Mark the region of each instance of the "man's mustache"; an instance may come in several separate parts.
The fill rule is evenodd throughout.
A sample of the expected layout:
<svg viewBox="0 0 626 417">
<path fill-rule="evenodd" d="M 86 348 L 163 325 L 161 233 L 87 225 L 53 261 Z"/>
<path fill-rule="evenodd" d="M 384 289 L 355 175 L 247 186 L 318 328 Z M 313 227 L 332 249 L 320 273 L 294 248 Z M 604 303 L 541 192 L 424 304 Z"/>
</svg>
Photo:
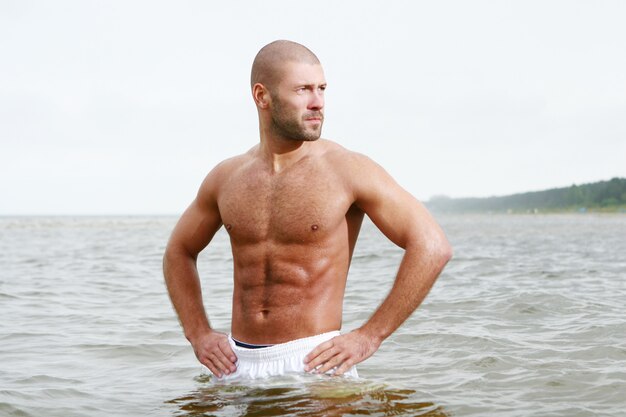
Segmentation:
<svg viewBox="0 0 626 417">
<path fill-rule="evenodd" d="M 303 119 L 319 118 L 322 122 L 324 120 L 324 116 L 322 112 L 316 111 L 312 112 L 309 112 L 304 114 Z"/>
</svg>

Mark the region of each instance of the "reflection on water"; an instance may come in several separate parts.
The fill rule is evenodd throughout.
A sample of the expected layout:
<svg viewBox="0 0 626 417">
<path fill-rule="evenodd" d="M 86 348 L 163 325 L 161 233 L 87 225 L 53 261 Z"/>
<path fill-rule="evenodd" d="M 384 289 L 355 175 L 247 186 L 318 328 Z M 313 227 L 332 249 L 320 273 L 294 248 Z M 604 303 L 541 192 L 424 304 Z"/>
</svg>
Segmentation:
<svg viewBox="0 0 626 417">
<path fill-rule="evenodd" d="M 175 415 L 192 417 L 199 416 L 351 416 L 357 415 L 394 416 L 420 416 L 439 417 L 450 416 L 441 407 L 429 402 L 417 402 L 418 392 L 407 389 L 393 389 L 385 385 L 362 379 L 355 380 L 308 375 L 300 375 L 260 381 L 249 385 L 237 385 L 213 384 L 209 375 L 196 378 L 200 388 L 184 396 L 166 402 L 179 408 Z"/>
</svg>

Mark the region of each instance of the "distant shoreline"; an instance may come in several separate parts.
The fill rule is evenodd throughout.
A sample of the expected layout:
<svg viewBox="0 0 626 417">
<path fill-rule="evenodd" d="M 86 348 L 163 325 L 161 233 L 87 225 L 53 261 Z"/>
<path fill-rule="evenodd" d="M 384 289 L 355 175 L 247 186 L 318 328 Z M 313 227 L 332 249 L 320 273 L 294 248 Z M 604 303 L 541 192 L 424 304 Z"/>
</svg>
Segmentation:
<svg viewBox="0 0 626 417">
<path fill-rule="evenodd" d="M 626 178 L 613 178 L 611 180 L 560 188 L 502 196 L 482 198 L 451 198 L 444 196 L 437 196 L 424 203 L 432 212 L 457 213 L 492 213 L 525 214 L 550 213 L 626 213 Z"/>
<path fill-rule="evenodd" d="M 427 204 L 426 206 L 433 214 L 450 214 L 469 215 L 473 214 L 478 215 L 482 215 L 521 216 L 569 214 L 579 216 L 595 214 L 612 214 L 619 215 L 626 214 L 626 207 L 606 208 L 594 208 L 583 210 L 568 209 L 550 210 L 539 210 L 533 211 L 529 210 L 525 211 L 517 211 L 513 210 L 509 211 L 487 211 L 462 211 L 458 210 L 454 211 L 447 211 L 436 209 L 430 209 Z"/>
<path fill-rule="evenodd" d="M 544 215 L 549 214 L 572 214 L 576 215 L 595 214 L 626 214 L 626 206 L 604 207 L 579 207 L 552 209 L 515 210 L 474 210 L 470 211 L 458 210 L 442 210 L 438 208 L 430 208 L 427 201 L 425 204 L 428 209 L 435 213 L 450 214 L 479 214 L 524 215 L 531 215 L 540 214 Z"/>
</svg>

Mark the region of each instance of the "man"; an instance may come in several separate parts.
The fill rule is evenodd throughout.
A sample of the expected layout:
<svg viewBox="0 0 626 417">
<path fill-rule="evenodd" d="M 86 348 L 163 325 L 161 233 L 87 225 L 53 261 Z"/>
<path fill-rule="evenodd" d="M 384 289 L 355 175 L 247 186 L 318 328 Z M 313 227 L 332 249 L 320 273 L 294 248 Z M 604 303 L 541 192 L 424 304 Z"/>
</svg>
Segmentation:
<svg viewBox="0 0 626 417">
<path fill-rule="evenodd" d="M 418 307 L 451 256 L 451 249 L 441 229 L 421 204 L 398 185 L 382 168 L 366 157 L 347 150 L 335 143 L 320 138 L 324 115 L 324 93 L 326 83 L 322 67 L 316 56 L 304 46 L 290 41 L 275 41 L 261 49 L 254 60 L 251 78 L 252 95 L 259 115 L 260 143 L 242 155 L 223 161 L 207 175 L 195 199 L 181 217 L 172 234 L 164 258 L 164 273 L 169 293 L 187 338 L 192 345 L 198 360 L 216 376 L 223 379 L 262 377 L 290 372 L 307 372 L 357 375 L 354 366 L 371 356 L 385 339 Z M 344 290 L 354 247 L 365 213 L 391 241 L 405 250 L 392 290 L 367 322 L 349 333 L 340 334 Z M 220 333 L 211 328 L 203 305 L 196 258 L 223 224 L 230 237 L 234 267 L 234 284 L 231 335 Z"/>
</svg>

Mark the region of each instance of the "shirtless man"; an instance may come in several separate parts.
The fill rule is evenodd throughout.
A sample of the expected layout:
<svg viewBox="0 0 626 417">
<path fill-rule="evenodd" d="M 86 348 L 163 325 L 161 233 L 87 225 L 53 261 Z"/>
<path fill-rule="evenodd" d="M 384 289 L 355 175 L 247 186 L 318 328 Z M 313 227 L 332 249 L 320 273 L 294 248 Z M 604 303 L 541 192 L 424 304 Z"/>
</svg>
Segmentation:
<svg viewBox="0 0 626 417">
<path fill-rule="evenodd" d="M 316 56 L 304 46 L 290 41 L 275 41 L 261 49 L 253 62 L 251 80 L 252 94 L 259 116 L 260 143 L 246 153 L 221 162 L 205 178 L 195 199 L 181 217 L 172 234 L 164 256 L 164 274 L 170 296 L 187 338 L 193 347 L 198 360 L 219 378 L 260 377 L 292 371 L 356 375 L 354 365 L 370 357 L 387 337 L 399 327 L 421 303 L 451 256 L 451 249 L 441 229 L 422 205 L 390 177 L 381 167 L 365 156 L 349 151 L 337 144 L 320 138 L 324 115 L 324 94 L 326 83 L 322 67 Z M 340 334 L 343 300 L 348 271 L 358 234 L 365 214 L 393 242 L 405 250 L 392 290 L 366 323 L 351 332 Z M 213 330 L 204 311 L 196 259 L 223 224 L 230 237 L 234 267 L 231 336 Z"/>
</svg>

